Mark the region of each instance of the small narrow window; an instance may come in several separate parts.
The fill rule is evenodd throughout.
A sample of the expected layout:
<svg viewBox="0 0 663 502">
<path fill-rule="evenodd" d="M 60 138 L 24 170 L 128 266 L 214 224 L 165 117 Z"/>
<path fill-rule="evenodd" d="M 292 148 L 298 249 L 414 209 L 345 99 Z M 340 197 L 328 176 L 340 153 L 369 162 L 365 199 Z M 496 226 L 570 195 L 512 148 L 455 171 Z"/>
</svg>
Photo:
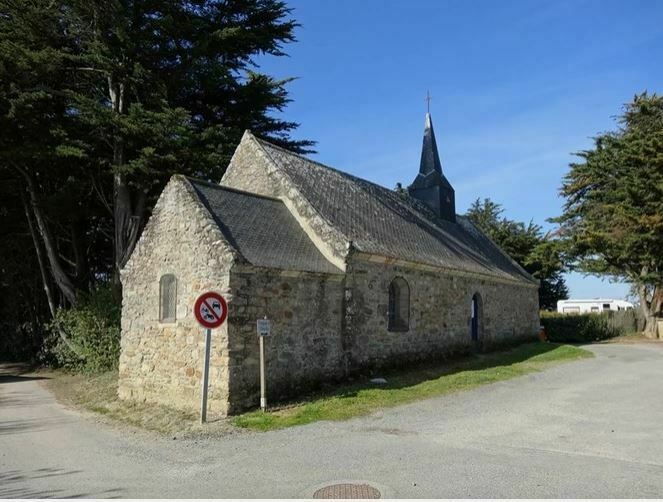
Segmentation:
<svg viewBox="0 0 663 502">
<path fill-rule="evenodd" d="M 471 331 L 471 339 L 473 342 L 477 342 L 480 340 L 483 320 L 482 319 L 482 301 L 481 297 L 479 293 L 475 293 L 472 298 L 471 303 L 471 307 L 470 311 L 471 315 L 470 319 Z"/>
<path fill-rule="evenodd" d="M 611 305 L 609 303 L 605 303 L 602 305 L 603 309 L 604 310 L 610 310 Z"/>
<path fill-rule="evenodd" d="M 409 327 L 409 319 L 410 295 L 408 283 L 401 277 L 396 277 L 391 283 L 389 287 L 389 312 L 388 327 L 389 331 L 408 331 Z"/>
<path fill-rule="evenodd" d="M 159 317 L 161 322 L 174 322 L 176 319 L 177 293 L 177 280 L 174 274 L 166 274 L 161 276 L 160 281 L 160 312 Z"/>
</svg>

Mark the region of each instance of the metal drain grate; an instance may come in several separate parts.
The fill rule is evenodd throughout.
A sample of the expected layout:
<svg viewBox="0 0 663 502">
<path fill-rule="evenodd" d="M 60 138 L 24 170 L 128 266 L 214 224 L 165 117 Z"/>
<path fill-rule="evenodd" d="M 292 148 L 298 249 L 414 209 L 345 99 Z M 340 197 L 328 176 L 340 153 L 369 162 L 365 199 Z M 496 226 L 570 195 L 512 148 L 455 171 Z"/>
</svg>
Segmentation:
<svg viewBox="0 0 663 502">
<path fill-rule="evenodd" d="M 340 483 L 342 484 L 334 484 L 316 490 L 313 494 L 313 499 L 377 499 L 381 498 L 381 494 L 379 490 L 367 484 Z"/>
</svg>

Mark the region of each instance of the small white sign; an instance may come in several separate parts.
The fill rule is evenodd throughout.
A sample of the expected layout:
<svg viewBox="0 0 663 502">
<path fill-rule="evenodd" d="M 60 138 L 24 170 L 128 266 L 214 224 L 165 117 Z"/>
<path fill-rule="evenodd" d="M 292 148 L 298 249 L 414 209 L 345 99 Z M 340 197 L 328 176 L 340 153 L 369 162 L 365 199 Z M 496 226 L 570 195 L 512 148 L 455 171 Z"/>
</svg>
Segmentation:
<svg viewBox="0 0 663 502">
<path fill-rule="evenodd" d="M 271 331 L 271 324 L 269 320 L 267 319 L 258 319 L 257 322 L 257 331 L 259 336 L 269 336 Z"/>
</svg>

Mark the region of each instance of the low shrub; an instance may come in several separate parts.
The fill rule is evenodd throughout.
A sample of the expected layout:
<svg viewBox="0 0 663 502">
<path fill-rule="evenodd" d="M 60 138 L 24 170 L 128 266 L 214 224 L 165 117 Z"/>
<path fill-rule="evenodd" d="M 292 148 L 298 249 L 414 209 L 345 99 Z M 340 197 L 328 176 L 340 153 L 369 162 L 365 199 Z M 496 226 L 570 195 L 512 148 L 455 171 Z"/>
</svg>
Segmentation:
<svg viewBox="0 0 663 502">
<path fill-rule="evenodd" d="M 570 343 L 587 343 L 607 339 L 632 333 L 638 330 L 637 317 L 635 311 L 610 311 L 598 313 L 572 314 L 550 313 L 546 312 L 541 314 L 541 323 L 544 327 L 548 340 L 553 342 Z"/>
<path fill-rule="evenodd" d="M 102 287 L 92 291 L 82 298 L 75 307 L 68 309 L 60 309 L 48 327 L 49 334 L 44 341 L 40 358 L 43 363 L 76 371 L 95 373 L 116 369 L 119 361 L 120 343 L 120 319 L 121 307 L 113 296 L 110 287 Z"/>
</svg>

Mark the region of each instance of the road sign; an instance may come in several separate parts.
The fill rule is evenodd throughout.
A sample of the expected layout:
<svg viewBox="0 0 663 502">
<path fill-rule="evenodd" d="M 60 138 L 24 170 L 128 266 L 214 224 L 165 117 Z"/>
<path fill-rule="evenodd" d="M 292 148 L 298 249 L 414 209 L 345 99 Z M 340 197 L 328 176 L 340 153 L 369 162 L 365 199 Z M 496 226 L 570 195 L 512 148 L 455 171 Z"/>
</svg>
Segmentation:
<svg viewBox="0 0 663 502">
<path fill-rule="evenodd" d="M 228 311 L 226 301 L 220 294 L 213 292 L 206 292 L 199 296 L 194 305 L 194 314 L 200 325 L 206 328 L 205 339 L 205 350 L 203 366 L 203 375 L 201 399 L 201 423 L 206 423 L 209 371 L 209 367 L 211 348 L 211 330 L 222 325 L 226 319 Z"/>
<path fill-rule="evenodd" d="M 220 327 L 226 319 L 228 311 L 226 301 L 220 294 L 213 292 L 207 292 L 198 297 L 194 306 L 194 314 L 200 325 L 208 329 L 212 329 Z"/>
<path fill-rule="evenodd" d="M 257 331 L 259 336 L 260 382 L 260 407 L 265 412 L 267 403 L 266 400 L 266 370 L 265 366 L 266 362 L 265 347 L 265 337 L 269 336 L 271 331 L 271 325 L 266 316 L 262 319 L 257 319 Z"/>
<path fill-rule="evenodd" d="M 259 336 L 269 336 L 271 332 L 271 324 L 269 320 L 267 319 L 258 319 L 257 322 L 257 331 Z"/>
</svg>

